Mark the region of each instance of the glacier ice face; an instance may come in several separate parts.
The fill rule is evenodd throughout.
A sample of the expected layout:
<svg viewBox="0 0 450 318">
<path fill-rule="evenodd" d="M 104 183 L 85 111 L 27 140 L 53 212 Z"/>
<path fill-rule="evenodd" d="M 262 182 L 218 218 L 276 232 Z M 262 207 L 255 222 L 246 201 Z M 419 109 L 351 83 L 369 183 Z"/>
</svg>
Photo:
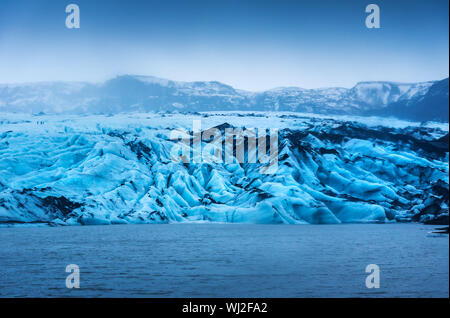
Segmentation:
<svg viewBox="0 0 450 318">
<path fill-rule="evenodd" d="M 448 159 L 448 126 L 435 124 L 426 125 L 397 121 L 386 122 L 375 118 L 334 118 L 304 116 L 292 113 L 265 114 L 261 113 L 215 113 L 211 112 L 194 115 L 133 113 L 108 116 L 99 115 L 80 116 L 0 114 L 0 225 L 34 224 L 71 225 L 144 223 L 211 222 L 314 224 L 352 222 L 379 222 L 412 220 L 426 222 L 448 216 Z M 279 127 L 279 162 L 276 174 L 261 175 L 258 164 L 212 163 L 183 164 L 171 161 L 170 154 L 175 142 L 168 137 L 174 128 L 191 129 L 193 119 L 201 119 L 204 127 L 222 127 L 226 124 L 235 127 Z"/>
</svg>

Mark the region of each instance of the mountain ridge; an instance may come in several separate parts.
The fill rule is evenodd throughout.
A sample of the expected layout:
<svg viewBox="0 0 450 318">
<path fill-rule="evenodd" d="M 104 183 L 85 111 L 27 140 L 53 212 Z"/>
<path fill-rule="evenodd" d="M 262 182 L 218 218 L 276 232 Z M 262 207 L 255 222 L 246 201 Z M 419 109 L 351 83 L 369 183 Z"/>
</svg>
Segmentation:
<svg viewBox="0 0 450 318">
<path fill-rule="evenodd" d="M 217 81 L 196 81 L 190 82 L 176 81 L 152 76 L 136 75 L 121 75 L 99 83 L 54 81 L 18 84 L 0 84 L 0 111 L 34 113 L 113 113 L 135 111 L 153 112 L 164 111 L 224 111 L 228 110 L 239 111 L 287 111 L 323 114 L 341 114 L 371 116 L 392 116 L 402 119 L 425 121 L 431 120 L 448 122 L 448 83 L 448 79 L 413 83 L 404 83 L 385 81 L 361 81 L 351 88 L 333 87 L 309 89 L 298 87 L 280 87 L 260 92 L 242 90 Z M 427 112 L 429 105 L 433 105 L 433 112 Z"/>
</svg>

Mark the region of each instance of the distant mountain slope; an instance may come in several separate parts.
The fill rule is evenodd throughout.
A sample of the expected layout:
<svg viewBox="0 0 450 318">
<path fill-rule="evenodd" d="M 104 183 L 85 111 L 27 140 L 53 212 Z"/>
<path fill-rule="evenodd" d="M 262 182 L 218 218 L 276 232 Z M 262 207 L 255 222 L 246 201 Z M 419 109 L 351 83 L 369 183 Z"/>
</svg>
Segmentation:
<svg viewBox="0 0 450 318">
<path fill-rule="evenodd" d="M 449 118 L 448 107 L 448 80 L 413 83 L 371 82 L 360 82 L 351 89 L 339 88 L 304 89 L 296 87 L 284 87 L 256 93 L 236 89 L 228 85 L 216 81 L 206 82 L 179 82 L 147 76 L 123 75 L 99 84 L 80 82 L 54 82 L 6 85 L 0 85 L 0 111 L 35 113 L 113 113 L 133 111 L 201 111 L 222 110 L 289 111 L 323 114 L 373 115 L 390 116 L 421 121 L 432 120 L 448 122 Z"/>
<path fill-rule="evenodd" d="M 374 110 L 370 112 L 371 115 L 392 116 L 417 121 L 427 120 L 444 121 L 448 122 L 449 118 L 449 78 L 436 82 L 426 91 L 426 94 L 421 94 L 411 97 L 413 98 L 400 100 L 391 104 L 386 109 Z"/>
</svg>

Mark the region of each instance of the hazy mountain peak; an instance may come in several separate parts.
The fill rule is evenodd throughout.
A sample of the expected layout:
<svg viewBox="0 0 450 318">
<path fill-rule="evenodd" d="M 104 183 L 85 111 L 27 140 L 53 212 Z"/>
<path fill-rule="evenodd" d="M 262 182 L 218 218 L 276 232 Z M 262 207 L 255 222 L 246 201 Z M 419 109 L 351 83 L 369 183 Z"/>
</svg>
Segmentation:
<svg viewBox="0 0 450 318">
<path fill-rule="evenodd" d="M 413 83 L 401 83 L 385 81 L 361 81 L 350 89 L 337 87 L 313 89 L 306 89 L 298 87 L 280 87 L 261 92 L 249 92 L 236 89 L 229 85 L 216 81 L 196 81 L 190 82 L 176 81 L 150 76 L 125 74 L 116 77 L 99 84 L 79 82 L 49 82 L 6 85 L 0 85 L 0 111 L 35 113 L 41 112 L 52 113 L 113 113 L 135 111 L 170 111 L 174 110 L 193 111 L 226 110 L 281 111 L 290 111 L 323 114 L 377 115 L 392 116 L 407 119 L 448 121 L 448 112 L 441 108 L 448 108 L 448 80 Z M 415 109 L 415 105 L 423 104 L 425 99 L 433 106 L 432 117 L 427 116 L 426 111 L 411 117 L 411 110 Z M 433 96 L 432 101 L 427 95 Z"/>
</svg>

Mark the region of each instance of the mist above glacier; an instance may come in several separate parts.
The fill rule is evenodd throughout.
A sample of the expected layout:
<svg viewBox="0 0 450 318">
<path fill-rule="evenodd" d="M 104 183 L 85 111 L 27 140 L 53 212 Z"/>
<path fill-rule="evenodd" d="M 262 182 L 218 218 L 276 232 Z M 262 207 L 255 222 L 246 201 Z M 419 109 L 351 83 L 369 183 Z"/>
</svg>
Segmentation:
<svg viewBox="0 0 450 318">
<path fill-rule="evenodd" d="M 373 82 L 359 82 L 352 88 L 332 88 L 306 89 L 295 87 L 283 87 L 261 92 L 251 92 L 240 90 L 216 81 L 202 82 L 180 82 L 148 76 L 122 75 L 102 83 L 70 82 L 51 82 L 20 84 L 0 84 L 0 111 L 11 112 L 60 114 L 115 114 L 125 112 L 160 112 L 175 111 L 184 112 L 209 111 L 289 111 L 318 114 L 347 114 L 345 115 L 396 117 L 402 119 L 417 121 L 435 121 L 448 122 L 448 109 L 449 87 L 448 80 L 415 83 Z"/>
</svg>

